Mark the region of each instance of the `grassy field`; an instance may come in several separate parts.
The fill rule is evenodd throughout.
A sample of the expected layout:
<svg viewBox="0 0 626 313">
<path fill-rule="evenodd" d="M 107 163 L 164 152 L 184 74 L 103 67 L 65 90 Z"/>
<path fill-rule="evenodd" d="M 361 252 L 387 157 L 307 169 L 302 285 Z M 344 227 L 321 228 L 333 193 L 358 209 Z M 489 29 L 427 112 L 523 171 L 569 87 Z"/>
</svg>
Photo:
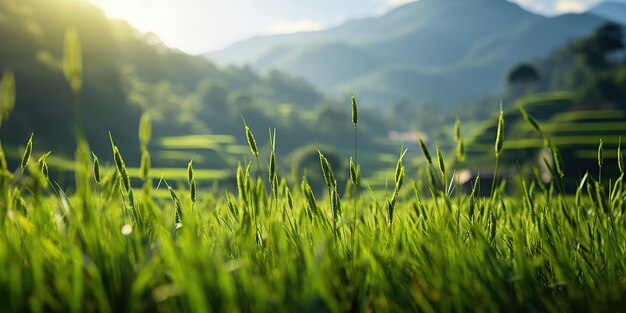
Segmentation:
<svg viewBox="0 0 626 313">
<path fill-rule="evenodd" d="M 613 151 L 619 163 L 620 175 L 609 180 L 586 175 L 573 196 L 561 193 L 559 163 L 554 164 L 552 183 L 518 177 L 524 189 L 512 196 L 503 192 L 506 181 L 497 181 L 489 196 L 480 196 L 480 179 L 473 181 L 471 194 L 460 193 L 453 183 L 443 185 L 452 177 L 441 152 L 397 156 L 396 168 L 389 167 L 389 190 L 369 190 L 360 184 L 358 163 L 352 163 L 349 181 L 336 181 L 332 166 L 320 152 L 320 168 L 328 188 L 323 195 L 314 195 L 305 179 L 291 185 L 276 172 L 274 151 L 258 151 L 252 131 L 246 127 L 250 148 L 250 159 L 261 158 L 262 169 L 255 161 L 237 167 L 236 194 L 196 189 L 196 180 L 215 173 L 194 170 L 191 162 L 187 169 L 170 170 L 188 181 L 173 187 L 165 180 L 154 181 L 147 163 L 139 169 L 126 169 L 123 158 L 112 140 L 112 156 L 108 162 L 89 156 L 87 144 L 79 141 L 75 171 L 77 185 L 75 193 L 67 194 L 47 176 L 46 156 L 34 155 L 31 142 L 23 148 L 21 167 L 8 169 L 2 153 L 0 189 L 0 312 L 337 312 L 352 311 L 385 312 L 415 311 L 434 312 L 474 311 L 487 312 L 516 311 L 622 311 L 626 306 L 626 190 L 623 186 L 623 158 L 620 150 Z M 420 158 L 426 178 L 406 174 L 404 163 Z M 497 160 L 502 152 L 504 124 L 499 123 L 493 146 Z M 350 184 L 345 194 L 339 195 L 337 185 Z M 603 162 L 604 152 L 602 146 L 597 154 Z M 167 191 L 169 199 L 157 196 Z M 188 142 L 207 140 L 199 137 Z M 107 168 L 102 163 L 116 164 Z"/>
<path fill-rule="evenodd" d="M 141 166 L 128 169 L 112 137 L 110 156 L 93 155 L 81 132 L 78 95 L 82 81 L 80 51 L 76 36 L 70 32 L 65 44 L 64 73 L 75 96 L 76 160 L 39 153 L 31 138 L 20 151 L 0 151 L 0 312 L 458 312 L 462 311 L 493 312 L 620 312 L 626 308 L 626 195 L 620 138 L 613 135 L 596 149 L 596 166 L 571 189 L 565 189 L 563 156 L 549 138 L 559 125 L 587 119 L 588 115 L 556 114 L 569 102 L 567 93 L 539 97 L 526 104 L 528 114 L 503 112 L 464 144 L 459 122 L 455 127 L 456 156 L 444 155 L 438 145 L 433 152 L 420 140 L 419 147 L 400 148 L 397 156 L 359 154 L 357 100 L 352 96 L 352 123 L 354 127 L 354 145 L 349 162 L 349 176 L 332 171 L 337 167 L 319 150 L 320 171 L 326 191 L 314 194 L 306 177 L 288 180 L 277 168 L 276 134 L 270 134 L 269 151 L 260 151 L 251 129 L 245 125 L 247 148 L 228 136 L 194 136 L 156 139 L 161 148 L 153 157 L 179 162 L 186 155 L 195 160 L 186 167 L 151 169 L 151 125 L 148 115 L 140 121 Z M 501 159 L 520 157 L 519 149 L 507 149 L 507 139 L 518 132 L 534 135 L 531 149 L 543 143 L 554 159 L 547 163 L 551 179 L 546 184 L 540 174 L 497 179 Z M 471 189 L 456 186 L 454 174 L 459 164 L 471 164 L 472 143 L 493 158 L 493 181 L 480 183 L 480 177 L 471 180 Z M 203 163 L 217 160 L 233 167 L 232 189 L 203 188 L 199 181 L 229 177 L 228 172 Z M 73 188 L 65 188 L 49 177 L 49 166 L 67 169 L 75 176 Z M 372 185 L 361 179 L 361 165 L 373 160 L 396 163 L 387 169 L 362 167 L 377 182 Z M 22 162 L 10 169 L 5 156 L 18 155 Z M 548 102 L 556 103 L 554 112 L 538 109 Z M 539 112 L 549 114 L 537 122 L 532 116 Z M 587 121 L 598 127 L 596 115 Z M 616 124 L 606 131 L 622 131 Z M 505 185 L 520 185 L 519 189 L 509 189 Z M 4 87 L 4 100 L 11 93 Z M 579 150 L 589 155 L 589 147 Z M 614 117 L 609 111 L 601 116 Z"/>
</svg>

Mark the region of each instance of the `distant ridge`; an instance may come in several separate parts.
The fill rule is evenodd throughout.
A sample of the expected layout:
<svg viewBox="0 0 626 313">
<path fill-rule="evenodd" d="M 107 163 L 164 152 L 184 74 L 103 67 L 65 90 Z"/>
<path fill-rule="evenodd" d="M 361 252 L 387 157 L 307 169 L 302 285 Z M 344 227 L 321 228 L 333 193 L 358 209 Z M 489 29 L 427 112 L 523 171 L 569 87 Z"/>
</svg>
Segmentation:
<svg viewBox="0 0 626 313">
<path fill-rule="evenodd" d="M 604 18 L 623 25 L 626 25 L 626 3 L 621 2 L 609 1 L 600 3 L 592 8 L 587 12 L 590 14 Z"/>
<path fill-rule="evenodd" d="M 570 14 L 553 17 L 545 17 L 531 13 L 508 1 L 497 0 L 422 0 L 401 6 L 380 17 L 353 20 L 336 27 L 316 32 L 269 36 L 259 36 L 204 55 L 220 64 L 248 64 L 259 70 L 278 69 L 306 79 L 325 91 L 344 92 L 349 85 L 371 104 L 386 106 L 398 100 L 425 101 L 429 100 L 448 105 L 469 96 L 495 92 L 501 87 L 506 71 L 518 62 L 539 57 L 572 40 L 589 34 L 607 20 L 590 14 Z"/>
</svg>

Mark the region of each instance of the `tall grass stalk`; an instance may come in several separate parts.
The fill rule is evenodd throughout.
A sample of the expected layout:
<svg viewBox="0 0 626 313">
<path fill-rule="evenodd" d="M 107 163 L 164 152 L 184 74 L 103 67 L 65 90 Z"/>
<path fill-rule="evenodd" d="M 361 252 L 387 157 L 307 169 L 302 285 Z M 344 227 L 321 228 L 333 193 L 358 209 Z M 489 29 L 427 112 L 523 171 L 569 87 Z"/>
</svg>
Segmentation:
<svg viewBox="0 0 626 313">
<path fill-rule="evenodd" d="M 465 160 L 465 148 L 461 130 L 461 119 L 457 118 L 454 125 L 454 139 L 456 146 L 456 158 L 459 163 L 459 164 L 463 164 Z"/>
<path fill-rule="evenodd" d="M 447 176 L 445 164 L 445 160 L 441 151 L 438 144 L 436 146 L 436 152 L 439 168 L 444 186 L 444 188 L 446 183 L 447 185 Z"/>
<path fill-rule="evenodd" d="M 418 140 L 420 149 L 427 163 L 427 167 L 426 171 L 429 187 L 431 193 L 435 192 L 441 185 L 445 190 L 446 182 L 440 180 L 434 168 L 433 161 L 431 155 L 427 146 L 421 137 L 422 136 L 418 136 Z"/>
<path fill-rule="evenodd" d="M 20 163 L 20 167 L 22 171 L 25 171 L 27 167 L 32 154 L 33 144 L 33 139 L 34 133 L 31 133 L 31 134 L 27 142 L 26 146 L 22 155 L 22 158 Z"/>
<path fill-rule="evenodd" d="M 396 164 L 395 172 L 395 176 L 394 183 L 395 181 L 394 190 L 391 199 L 388 199 L 387 202 L 388 220 L 390 231 L 392 231 L 397 198 L 402 187 L 405 174 L 405 169 L 403 163 L 403 158 L 407 151 L 403 145 L 402 151 L 400 155 Z"/>
<path fill-rule="evenodd" d="M 268 165 L 268 181 L 270 185 L 272 196 L 270 203 L 270 207 L 273 200 L 276 213 L 278 210 L 278 181 L 276 165 L 276 152 L 275 148 L 276 140 L 276 129 L 274 129 L 273 134 L 271 129 L 268 129 L 268 135 L 270 147 L 270 159 Z"/>
<path fill-rule="evenodd" d="M 130 210 L 133 223 L 133 226 L 137 227 L 141 227 L 140 218 L 137 205 L 135 200 L 134 192 L 131 185 L 131 180 L 127 170 L 126 166 L 119 149 L 114 143 L 111 133 L 109 133 L 110 142 L 113 152 L 113 157 L 116 168 L 118 174 L 118 178 L 121 180 L 121 184 L 120 188 L 122 193 L 126 195 L 128 202 L 128 210 Z"/>
<path fill-rule="evenodd" d="M 182 227 L 183 217 L 182 204 L 179 198 L 173 188 L 165 181 L 165 183 L 167 187 L 170 194 L 170 196 L 174 206 L 173 225 L 174 229 L 178 229 L 181 225 Z"/>
<path fill-rule="evenodd" d="M 193 160 L 191 160 L 188 164 L 188 170 L 187 168 L 188 178 L 188 182 L 190 195 L 191 205 L 191 214 L 193 219 L 195 220 L 194 209 L 197 199 L 197 191 L 196 180 L 194 176 L 193 164 Z"/>
<path fill-rule="evenodd" d="M 359 189 L 360 171 L 358 167 L 358 144 L 357 137 L 358 113 L 357 100 L 355 96 L 350 89 L 351 105 L 351 116 L 353 127 L 353 131 L 354 145 L 353 149 L 354 157 L 354 163 L 350 157 L 350 176 L 351 180 L 354 190 L 353 219 L 352 232 L 352 247 L 354 252 L 355 246 L 355 237 L 357 225 L 357 210 L 359 199 Z"/>
<path fill-rule="evenodd" d="M 597 152 L 597 162 L 599 171 L 598 172 L 598 180 L 601 184 L 602 182 L 602 168 L 604 161 L 604 159 L 603 142 L 601 138 L 600 141 Z"/>
<path fill-rule="evenodd" d="M 320 164 L 329 194 L 329 207 L 331 208 L 333 217 L 333 232 L 337 237 L 338 233 L 337 223 L 341 214 L 340 210 L 340 206 L 339 197 L 337 189 L 337 182 L 334 173 L 330 164 L 327 158 L 323 154 L 319 149 L 318 151 Z"/>
<path fill-rule="evenodd" d="M 623 176 L 624 172 L 624 158 L 622 152 L 623 154 L 621 147 L 621 141 L 622 137 L 620 135 L 619 140 L 617 154 L 618 169 Z"/>
<path fill-rule="evenodd" d="M 494 148 L 495 156 L 495 164 L 492 181 L 491 192 L 490 193 L 492 200 L 495 194 L 496 185 L 498 181 L 499 167 L 500 155 L 502 151 L 504 138 L 504 113 L 502 107 L 502 102 L 500 105 L 500 113 L 498 118 L 497 131 Z"/>
</svg>

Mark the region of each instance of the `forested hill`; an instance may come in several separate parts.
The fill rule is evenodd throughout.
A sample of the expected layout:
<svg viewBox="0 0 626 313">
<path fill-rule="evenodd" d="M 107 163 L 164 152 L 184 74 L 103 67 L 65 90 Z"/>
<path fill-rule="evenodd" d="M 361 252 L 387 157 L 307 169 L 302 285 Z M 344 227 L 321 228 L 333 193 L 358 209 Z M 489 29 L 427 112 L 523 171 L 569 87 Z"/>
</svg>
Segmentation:
<svg viewBox="0 0 626 313">
<path fill-rule="evenodd" d="M 549 17 L 533 14 L 508 1 L 501 0 L 421 0 L 401 6 L 382 16 L 350 21 L 342 25 L 322 31 L 287 35 L 261 36 L 237 43 L 225 49 L 207 54 L 208 58 L 223 64 L 250 64 L 257 69 L 279 69 L 307 80 L 324 90 L 341 91 L 348 85 L 363 91 L 362 95 L 376 105 L 391 104 L 401 99 L 417 102 L 434 101 L 444 104 L 451 104 L 470 96 L 496 93 L 504 81 L 504 73 L 517 62 L 542 56 L 571 40 L 588 35 L 606 20 L 587 14 L 571 14 Z"/>
<path fill-rule="evenodd" d="M 202 57 L 190 56 L 165 46 L 153 35 L 139 33 L 125 22 L 111 20 L 98 8 L 85 1 L 73 0 L 8 0 L 0 2 L 0 72 L 13 71 L 17 88 L 16 106 L 8 121 L 3 123 L 2 144 L 11 147 L 23 145 L 31 132 L 36 133 L 36 145 L 41 149 L 54 149 L 56 153 L 71 155 L 73 150 L 73 139 L 72 94 L 63 74 L 63 50 L 64 34 L 68 28 L 76 28 L 82 46 L 84 83 L 80 95 L 80 105 L 88 139 L 96 152 L 108 149 L 107 131 L 111 131 L 121 147 L 127 150 L 137 149 L 137 126 L 142 111 L 149 111 L 153 116 L 155 134 L 223 133 L 240 134 L 242 129 L 241 114 L 246 116 L 248 123 L 262 130 L 270 125 L 280 127 L 282 118 L 276 113 L 280 105 L 287 112 L 292 108 L 311 109 L 324 101 L 324 97 L 309 84 L 277 72 L 261 75 L 246 67 L 231 67 L 220 69 Z M 297 126 L 298 122 L 295 116 L 291 122 Z"/>
</svg>

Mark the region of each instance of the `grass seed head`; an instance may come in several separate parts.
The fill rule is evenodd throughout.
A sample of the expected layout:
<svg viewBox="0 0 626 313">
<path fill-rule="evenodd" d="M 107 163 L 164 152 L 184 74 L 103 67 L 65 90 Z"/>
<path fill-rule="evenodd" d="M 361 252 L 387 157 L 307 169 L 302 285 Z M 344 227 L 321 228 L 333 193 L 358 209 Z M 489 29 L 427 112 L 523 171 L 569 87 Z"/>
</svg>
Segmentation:
<svg viewBox="0 0 626 313">
<path fill-rule="evenodd" d="M 130 190 L 130 178 L 128 174 L 123 160 L 120 152 L 117 146 L 115 146 L 114 149 L 114 158 L 116 165 L 116 167 L 121 178 L 123 183 L 124 188 L 128 193 Z"/>
<path fill-rule="evenodd" d="M 329 162 L 325 156 L 324 156 L 320 150 L 318 150 L 319 158 L 320 158 L 320 162 L 324 177 L 328 188 L 333 190 L 336 186 L 336 181 L 331 167 Z"/>
<path fill-rule="evenodd" d="M 46 179 L 48 178 L 48 167 L 46 162 L 46 158 L 51 154 L 51 151 L 49 151 L 38 159 L 37 164 L 39 169 Z"/>
<path fill-rule="evenodd" d="M 241 163 L 238 163 L 236 178 L 237 178 L 237 186 L 239 194 L 239 196 L 245 201 L 243 202 L 247 204 L 247 190 L 245 185 L 246 179 L 243 168 L 242 169 Z"/>
<path fill-rule="evenodd" d="M 258 158 L 258 153 L 259 155 L 258 148 L 256 142 L 256 141 L 251 130 L 245 121 L 242 114 L 242 119 L 244 123 L 246 136 L 250 149 L 255 158 Z"/>
<path fill-rule="evenodd" d="M 276 162 L 275 141 L 276 131 L 275 128 L 273 134 L 270 128 L 268 131 L 269 135 L 270 147 L 271 150 L 269 163 L 268 168 L 268 176 L 269 182 L 273 185 L 275 180 L 277 180 L 276 173 Z"/>
<path fill-rule="evenodd" d="M 565 173 L 564 172 L 564 167 L 562 158 L 558 149 L 559 148 L 553 147 L 552 148 L 553 158 L 557 172 L 560 177 L 564 177 Z"/>
<path fill-rule="evenodd" d="M 402 186 L 405 172 L 403 164 L 403 158 L 406 153 L 407 150 L 404 150 L 402 154 L 400 156 L 398 160 L 396 165 L 395 176 L 395 188 L 396 192 L 399 191 Z"/>
<path fill-rule="evenodd" d="M 494 212 L 492 211 L 490 215 L 489 228 L 489 238 L 490 242 L 493 242 L 494 241 L 496 237 L 497 223 L 497 219 Z"/>
<path fill-rule="evenodd" d="M 355 95 L 350 91 L 351 100 L 352 114 L 352 122 L 355 128 L 357 127 L 358 121 L 358 116 L 357 101 Z"/>
<path fill-rule="evenodd" d="M 438 145 L 436 145 L 436 151 L 438 160 L 439 168 L 443 176 L 444 175 L 445 177 L 446 170 L 445 165 L 445 161 L 443 157 L 442 153 Z"/>
<path fill-rule="evenodd" d="M 44 178 L 48 179 L 49 177 L 49 169 L 47 163 L 44 161 L 41 168 L 42 173 L 44 176 Z"/>
<path fill-rule="evenodd" d="M 182 222 L 182 206 L 180 201 L 175 192 L 167 182 L 166 183 L 166 184 L 172 200 L 174 204 L 174 224 L 178 224 Z"/>
<path fill-rule="evenodd" d="M 191 182 L 190 189 L 190 195 L 192 203 L 195 204 L 197 200 L 197 191 L 196 182 L 195 180 Z"/>
<path fill-rule="evenodd" d="M 399 169 L 399 173 L 397 170 L 396 175 L 396 179 L 395 184 L 396 182 L 395 189 L 397 191 L 399 191 L 401 188 L 402 187 L 405 174 L 405 170 L 404 166 L 401 165 Z"/>
<path fill-rule="evenodd" d="M 93 161 L 93 167 L 94 177 L 96 184 L 100 184 L 101 174 L 99 160 L 97 156 L 92 151 Z"/>
<path fill-rule="evenodd" d="M 33 137 L 33 133 L 31 133 L 24 152 L 20 165 L 22 170 L 25 170 L 29 162 L 32 152 L 33 142 L 32 144 Z"/>
<path fill-rule="evenodd" d="M 146 149 L 151 139 L 152 129 L 152 121 L 151 117 L 149 113 L 143 113 L 140 119 L 139 130 L 139 138 L 140 144 L 143 149 Z"/>
<path fill-rule="evenodd" d="M 354 164 L 353 159 L 354 158 L 350 157 L 350 178 L 354 186 L 358 186 L 358 177 L 356 165 Z"/>
<path fill-rule="evenodd" d="M 624 173 L 624 159 L 622 154 L 621 145 L 621 136 L 620 136 L 618 145 L 617 156 L 618 166 L 620 173 Z"/>
<path fill-rule="evenodd" d="M 249 162 L 246 167 L 245 174 L 245 186 L 246 190 L 251 190 L 252 181 L 251 178 L 251 163 Z"/>
<path fill-rule="evenodd" d="M 602 167 L 604 158 L 603 157 L 603 143 L 602 139 L 600 139 L 600 143 L 598 147 L 597 156 L 598 166 L 601 167 Z"/>
<path fill-rule="evenodd" d="M 188 182 L 190 189 L 190 194 L 192 203 L 196 203 L 196 181 L 194 175 L 193 164 L 193 160 L 191 160 L 188 164 Z"/>
<path fill-rule="evenodd" d="M 193 160 L 191 160 L 188 164 L 188 170 L 187 168 L 188 176 L 188 183 L 191 184 L 192 180 L 193 182 L 195 178 L 194 177 L 193 164 Z"/>
<path fill-rule="evenodd" d="M 504 135 L 504 115 L 502 110 L 501 108 L 500 113 L 498 120 L 497 132 L 495 144 L 495 155 L 497 159 L 500 155 L 503 147 Z"/>
<path fill-rule="evenodd" d="M 428 162 L 428 163 L 432 165 L 432 159 L 428 149 L 421 137 L 419 137 L 419 144 L 422 152 Z"/>
<path fill-rule="evenodd" d="M 464 142 L 463 141 L 461 133 L 461 122 L 459 118 L 457 118 L 454 125 L 454 140 L 456 144 L 456 157 L 458 162 L 464 162 L 465 158 Z"/>
</svg>

